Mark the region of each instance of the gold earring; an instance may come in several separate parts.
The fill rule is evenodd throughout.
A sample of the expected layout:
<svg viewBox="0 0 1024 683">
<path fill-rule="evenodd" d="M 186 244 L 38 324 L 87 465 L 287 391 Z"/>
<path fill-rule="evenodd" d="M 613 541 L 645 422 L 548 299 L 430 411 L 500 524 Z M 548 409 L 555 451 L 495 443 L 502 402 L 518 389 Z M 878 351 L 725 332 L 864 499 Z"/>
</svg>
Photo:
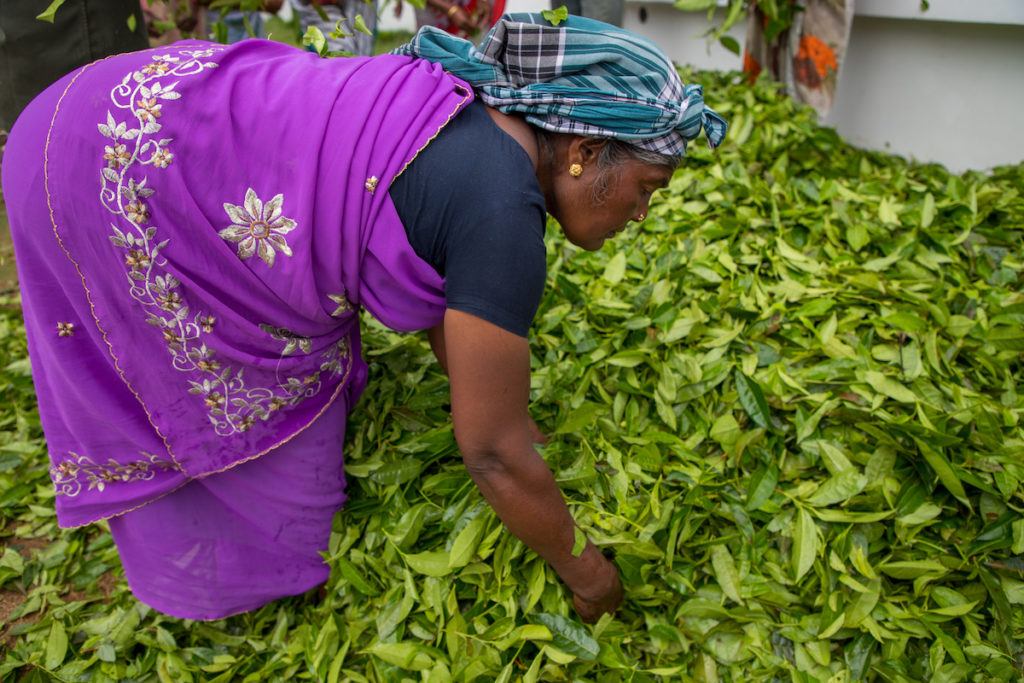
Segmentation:
<svg viewBox="0 0 1024 683">
<path fill-rule="evenodd" d="M 572 163 L 569 168 L 569 174 L 573 177 L 577 178 L 581 176 L 583 172 L 583 166 L 577 163 Z"/>
</svg>

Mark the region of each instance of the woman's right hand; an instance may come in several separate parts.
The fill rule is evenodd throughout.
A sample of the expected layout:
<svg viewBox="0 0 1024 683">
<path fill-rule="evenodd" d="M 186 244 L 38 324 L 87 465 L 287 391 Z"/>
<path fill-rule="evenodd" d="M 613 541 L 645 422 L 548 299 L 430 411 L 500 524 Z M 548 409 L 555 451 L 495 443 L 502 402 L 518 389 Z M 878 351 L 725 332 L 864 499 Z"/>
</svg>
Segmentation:
<svg viewBox="0 0 1024 683">
<path fill-rule="evenodd" d="M 593 579 L 585 586 L 575 590 L 573 600 L 575 609 L 585 623 L 595 623 L 604 613 L 613 613 L 621 604 L 623 600 L 623 589 L 617 569 L 614 564 L 602 555 L 598 554 L 599 560 L 594 568 Z"/>
<path fill-rule="evenodd" d="M 622 602 L 623 590 L 616 567 L 589 541 L 578 556 L 573 550 L 577 544 L 577 528 L 551 470 L 531 443 L 537 437 L 528 414 L 530 354 L 528 340 L 473 315 L 450 308 L 444 314 L 443 331 L 443 353 L 450 380 L 453 429 L 466 468 L 482 494 L 509 531 L 548 562 L 574 596 L 574 605 L 582 618 L 591 622 L 616 609 Z M 441 347 L 434 332 L 433 346 Z"/>
</svg>

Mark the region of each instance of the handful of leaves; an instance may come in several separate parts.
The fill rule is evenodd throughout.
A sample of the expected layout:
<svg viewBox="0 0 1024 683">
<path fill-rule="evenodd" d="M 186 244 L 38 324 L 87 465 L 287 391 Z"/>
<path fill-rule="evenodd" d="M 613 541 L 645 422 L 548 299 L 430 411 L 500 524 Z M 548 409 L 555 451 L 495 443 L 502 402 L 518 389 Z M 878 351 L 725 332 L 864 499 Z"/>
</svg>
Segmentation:
<svg viewBox="0 0 1024 683">
<path fill-rule="evenodd" d="M 702 82 L 733 130 L 717 154 L 695 146 L 645 223 L 595 255 L 575 251 L 550 231 L 549 286 L 533 330 L 532 415 L 552 437 L 544 452 L 583 531 L 614 556 L 628 593 L 622 610 L 589 628 L 574 618 L 569 594 L 546 565 L 503 529 L 462 468 L 449 424 L 447 384 L 423 340 L 367 325 L 364 344 L 371 367 L 370 385 L 350 421 L 346 458 L 351 500 L 337 518 L 327 558 L 333 569 L 325 594 L 282 600 L 253 613 L 206 625 L 165 618 L 136 603 L 124 587 L 109 536 L 94 529 L 57 532 L 16 321 L 6 314 L 1 382 L 18 390 L 0 422 L 0 509 L 5 525 L 0 590 L 19 597 L 0 678 L 43 669 L 63 678 L 237 681 L 657 681 L 1017 681 L 1024 670 L 1024 438 L 1021 387 L 1024 355 L 1024 166 L 963 175 L 851 148 L 763 80 L 751 88 L 734 75 L 688 74 L 683 80 Z M 48 538 L 50 545 L 31 552 L 10 549 L 22 537 Z"/>
</svg>

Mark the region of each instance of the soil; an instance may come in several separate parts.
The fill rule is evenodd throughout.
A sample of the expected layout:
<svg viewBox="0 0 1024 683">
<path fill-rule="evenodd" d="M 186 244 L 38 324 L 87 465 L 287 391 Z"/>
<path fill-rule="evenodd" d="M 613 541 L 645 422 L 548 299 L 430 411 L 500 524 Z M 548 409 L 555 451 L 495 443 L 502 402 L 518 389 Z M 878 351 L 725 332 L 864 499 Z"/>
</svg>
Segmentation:
<svg viewBox="0 0 1024 683">
<path fill-rule="evenodd" d="M 14 260 L 13 247 L 10 236 L 5 204 L 0 195 L 0 296 L 12 294 L 17 290 L 17 279 Z"/>
</svg>

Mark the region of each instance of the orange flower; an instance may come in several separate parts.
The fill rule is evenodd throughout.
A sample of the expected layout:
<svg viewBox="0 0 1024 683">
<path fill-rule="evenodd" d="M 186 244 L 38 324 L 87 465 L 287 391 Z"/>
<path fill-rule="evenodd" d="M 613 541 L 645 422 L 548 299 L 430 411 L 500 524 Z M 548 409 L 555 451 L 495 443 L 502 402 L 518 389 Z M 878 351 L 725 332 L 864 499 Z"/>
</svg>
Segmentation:
<svg viewBox="0 0 1024 683">
<path fill-rule="evenodd" d="M 744 51 L 742 69 L 744 73 L 748 75 L 748 81 L 752 84 L 754 83 L 761 72 L 762 68 L 760 64 L 748 51 Z"/>
<path fill-rule="evenodd" d="M 796 57 L 796 61 L 811 61 L 819 77 L 823 79 L 827 76 L 829 71 L 838 71 L 838 65 L 835 53 L 827 44 L 815 36 L 809 34 L 801 37 L 798 51 Z"/>
</svg>

